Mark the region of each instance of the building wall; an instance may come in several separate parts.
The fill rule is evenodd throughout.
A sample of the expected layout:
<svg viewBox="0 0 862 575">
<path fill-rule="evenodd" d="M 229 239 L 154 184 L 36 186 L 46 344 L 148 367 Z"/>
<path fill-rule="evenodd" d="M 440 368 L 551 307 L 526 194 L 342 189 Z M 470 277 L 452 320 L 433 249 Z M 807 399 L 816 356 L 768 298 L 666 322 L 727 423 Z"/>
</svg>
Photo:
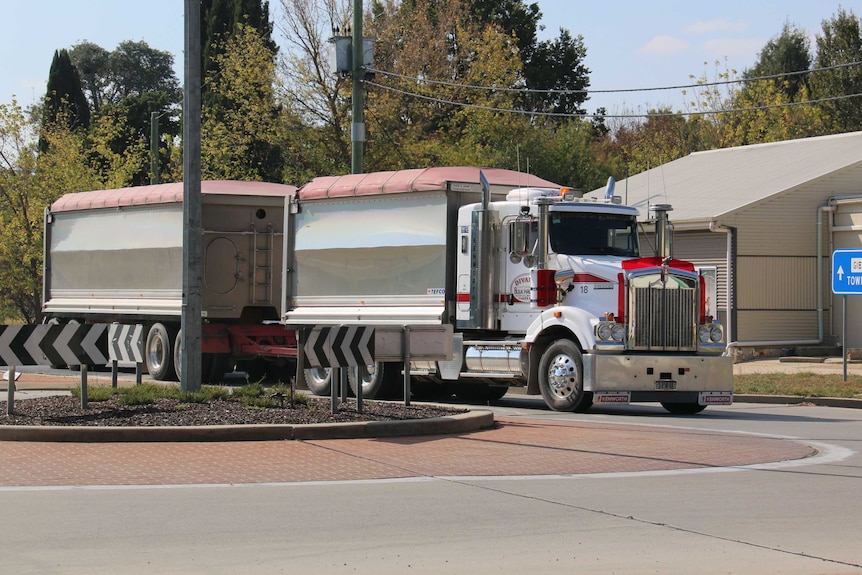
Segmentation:
<svg viewBox="0 0 862 575">
<path fill-rule="evenodd" d="M 857 168 L 834 173 L 747 207 L 730 217 L 722 219 L 722 224 L 735 227 L 737 236 L 736 272 L 737 290 L 736 313 L 736 341 L 801 341 L 818 339 L 820 331 L 819 325 L 822 317 L 824 338 L 829 344 L 838 336 L 833 328 L 831 285 L 831 248 L 828 213 L 819 214 L 818 208 L 827 205 L 830 198 L 847 193 L 855 187 L 861 174 Z M 818 312 L 818 264 L 821 276 L 822 312 Z M 821 235 L 821 259 L 817 257 L 818 231 Z"/>
</svg>

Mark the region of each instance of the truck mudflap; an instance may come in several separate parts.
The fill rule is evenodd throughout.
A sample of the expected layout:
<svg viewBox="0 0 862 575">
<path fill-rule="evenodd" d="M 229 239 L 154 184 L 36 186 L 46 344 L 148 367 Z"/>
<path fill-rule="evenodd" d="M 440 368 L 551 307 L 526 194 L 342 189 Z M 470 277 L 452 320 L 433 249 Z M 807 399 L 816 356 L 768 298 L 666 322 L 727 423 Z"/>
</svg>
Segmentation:
<svg viewBox="0 0 862 575">
<path fill-rule="evenodd" d="M 624 355 L 584 354 L 583 361 L 585 390 L 593 392 L 593 403 L 665 402 L 694 403 L 702 405 L 731 404 L 733 399 L 733 383 L 732 358 L 719 356 Z"/>
</svg>

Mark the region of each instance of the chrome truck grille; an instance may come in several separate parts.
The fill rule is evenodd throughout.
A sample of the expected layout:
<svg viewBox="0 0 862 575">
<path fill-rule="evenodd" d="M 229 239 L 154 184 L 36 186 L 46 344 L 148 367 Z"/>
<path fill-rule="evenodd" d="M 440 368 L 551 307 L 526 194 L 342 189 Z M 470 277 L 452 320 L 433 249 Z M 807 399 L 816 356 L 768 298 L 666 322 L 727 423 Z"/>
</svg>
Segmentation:
<svg viewBox="0 0 862 575">
<path fill-rule="evenodd" d="M 657 282 L 649 287 L 632 287 L 630 294 L 630 307 L 629 348 L 637 350 L 666 351 L 697 351 L 696 335 L 698 316 L 698 289 L 683 287 L 669 277 L 670 281 L 665 283 Z"/>
</svg>

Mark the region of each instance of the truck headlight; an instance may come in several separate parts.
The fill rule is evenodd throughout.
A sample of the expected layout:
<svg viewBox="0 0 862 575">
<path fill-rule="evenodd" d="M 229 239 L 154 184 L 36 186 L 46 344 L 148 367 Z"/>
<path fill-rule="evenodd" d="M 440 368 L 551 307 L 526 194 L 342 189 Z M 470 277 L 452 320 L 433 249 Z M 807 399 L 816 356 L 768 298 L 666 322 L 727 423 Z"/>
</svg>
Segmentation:
<svg viewBox="0 0 862 575">
<path fill-rule="evenodd" d="M 611 321 L 601 321 L 597 323 L 595 330 L 597 340 L 604 342 L 614 342 L 618 343 L 623 342 L 626 331 L 625 325 Z"/>
<path fill-rule="evenodd" d="M 600 322 L 597 326 L 596 330 L 597 338 L 603 341 L 607 341 L 611 339 L 613 331 L 611 323 L 607 322 Z"/>
<path fill-rule="evenodd" d="M 702 343 L 720 343 L 723 338 L 723 330 L 720 324 L 706 324 L 704 325 L 699 325 L 697 333 L 699 342 Z"/>
</svg>

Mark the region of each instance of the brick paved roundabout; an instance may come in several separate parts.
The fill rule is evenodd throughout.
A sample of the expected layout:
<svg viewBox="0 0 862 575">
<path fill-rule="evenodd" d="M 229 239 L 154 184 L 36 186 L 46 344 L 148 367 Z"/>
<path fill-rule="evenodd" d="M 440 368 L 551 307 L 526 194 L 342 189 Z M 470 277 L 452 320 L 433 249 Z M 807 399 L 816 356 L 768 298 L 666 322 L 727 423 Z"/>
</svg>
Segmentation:
<svg viewBox="0 0 862 575">
<path fill-rule="evenodd" d="M 0 441 L 0 487 L 39 486 L 230 484 L 360 480 L 414 477 L 562 475 L 677 470 L 748 465 L 805 458 L 816 454 L 816 449 L 798 442 L 783 439 L 683 429 L 497 417 L 494 428 L 454 434 L 354 439 L 326 439 L 283 441 L 82 443 L 56 442 Z"/>
<path fill-rule="evenodd" d="M 0 441 L 0 487 L 35 486 L 239 484 L 366 480 L 433 477 L 570 475 L 704 469 L 752 465 L 801 459 L 817 454 L 815 447 L 789 439 L 680 428 L 612 424 L 495 416 L 493 428 L 479 429 L 484 425 L 426 429 L 424 435 L 335 439 L 324 430 L 312 433 L 307 428 L 279 435 L 297 440 L 246 440 L 255 433 L 246 430 L 242 441 L 197 441 L 186 433 L 186 441 L 95 442 L 91 439 L 68 441 Z M 29 374 L 21 388 L 40 389 L 67 389 L 73 379 Z M 54 388 L 50 381 L 63 381 Z"/>
</svg>

